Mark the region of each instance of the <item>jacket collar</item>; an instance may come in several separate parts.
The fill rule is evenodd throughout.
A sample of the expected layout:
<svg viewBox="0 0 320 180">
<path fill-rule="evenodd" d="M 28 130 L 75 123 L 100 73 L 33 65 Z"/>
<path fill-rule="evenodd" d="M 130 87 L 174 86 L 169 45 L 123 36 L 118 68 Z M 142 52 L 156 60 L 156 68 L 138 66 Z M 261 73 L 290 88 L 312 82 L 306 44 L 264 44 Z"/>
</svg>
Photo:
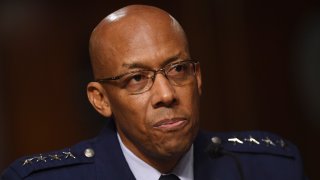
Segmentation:
<svg viewBox="0 0 320 180">
<path fill-rule="evenodd" d="M 110 120 L 102 131 L 100 135 L 96 139 L 95 145 L 96 153 L 96 163 L 97 179 L 120 179 L 133 180 L 135 179 L 126 161 L 121 149 L 117 136 L 114 120 Z M 199 132 L 194 142 L 194 179 L 197 180 L 206 179 L 208 178 L 212 168 L 209 163 L 213 163 L 209 155 L 205 151 L 205 149 L 208 145 L 210 141 L 210 138 L 206 137 L 203 132 Z M 104 163 L 109 162 L 111 163 Z"/>
<path fill-rule="evenodd" d="M 96 172 L 98 180 L 113 179 L 120 179 L 133 180 L 135 179 L 127 163 L 120 147 L 119 140 L 118 142 L 117 135 L 115 125 L 113 120 L 108 121 L 106 127 L 102 131 L 100 135 L 96 138 L 95 147 L 97 153 L 95 163 L 96 161 Z"/>
</svg>

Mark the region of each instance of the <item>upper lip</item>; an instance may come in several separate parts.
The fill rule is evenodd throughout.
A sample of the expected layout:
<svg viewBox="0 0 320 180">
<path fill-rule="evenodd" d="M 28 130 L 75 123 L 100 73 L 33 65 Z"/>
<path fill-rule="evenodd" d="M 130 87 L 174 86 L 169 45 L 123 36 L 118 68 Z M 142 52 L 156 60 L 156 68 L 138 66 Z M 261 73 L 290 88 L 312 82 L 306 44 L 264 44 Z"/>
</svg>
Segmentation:
<svg viewBox="0 0 320 180">
<path fill-rule="evenodd" d="M 157 127 L 158 127 L 162 125 L 175 123 L 179 121 L 183 121 L 187 119 L 183 118 L 179 118 L 181 117 L 177 118 L 164 119 L 157 122 L 152 126 Z"/>
</svg>

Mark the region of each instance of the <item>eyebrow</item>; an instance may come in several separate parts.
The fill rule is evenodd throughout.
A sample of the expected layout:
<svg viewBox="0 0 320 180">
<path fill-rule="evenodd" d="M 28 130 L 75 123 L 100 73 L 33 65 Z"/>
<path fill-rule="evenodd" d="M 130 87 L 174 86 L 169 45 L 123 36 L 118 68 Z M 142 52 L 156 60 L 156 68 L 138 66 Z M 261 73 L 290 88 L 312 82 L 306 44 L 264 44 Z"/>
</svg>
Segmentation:
<svg viewBox="0 0 320 180">
<path fill-rule="evenodd" d="M 136 63 L 126 63 L 122 64 L 122 66 L 127 68 L 130 69 L 134 69 L 138 68 L 145 69 L 151 69 L 150 67 L 142 63 L 138 63 L 140 62 Z M 179 59 L 180 59 L 180 55 L 181 53 L 178 54 L 168 58 L 163 62 L 161 63 L 160 67 L 163 67 L 168 64 Z"/>
</svg>

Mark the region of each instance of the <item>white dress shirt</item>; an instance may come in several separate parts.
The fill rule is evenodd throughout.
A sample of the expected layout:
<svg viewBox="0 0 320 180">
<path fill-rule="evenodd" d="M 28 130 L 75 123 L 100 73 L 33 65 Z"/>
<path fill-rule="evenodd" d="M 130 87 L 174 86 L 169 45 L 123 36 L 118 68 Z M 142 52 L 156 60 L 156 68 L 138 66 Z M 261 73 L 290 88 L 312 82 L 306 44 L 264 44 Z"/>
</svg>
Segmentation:
<svg viewBox="0 0 320 180">
<path fill-rule="evenodd" d="M 161 173 L 156 169 L 151 166 L 142 160 L 129 150 L 123 143 L 118 133 L 118 137 L 122 151 L 128 164 L 130 168 L 130 169 L 137 180 L 158 180 L 161 175 Z M 192 145 L 189 151 L 185 154 L 171 173 L 174 174 L 180 178 L 180 180 L 192 180 L 194 179 L 193 174 L 193 145 Z"/>
</svg>

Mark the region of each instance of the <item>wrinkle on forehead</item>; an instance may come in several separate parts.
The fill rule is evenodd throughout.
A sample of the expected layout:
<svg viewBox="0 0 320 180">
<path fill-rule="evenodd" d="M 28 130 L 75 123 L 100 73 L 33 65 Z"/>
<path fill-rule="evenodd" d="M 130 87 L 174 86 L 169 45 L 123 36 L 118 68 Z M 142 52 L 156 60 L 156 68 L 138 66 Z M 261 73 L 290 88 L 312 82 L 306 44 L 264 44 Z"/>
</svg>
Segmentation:
<svg viewBox="0 0 320 180">
<path fill-rule="evenodd" d="M 169 31 L 176 32 L 176 34 L 182 35 L 185 40 L 186 40 L 184 33 L 180 25 L 171 15 L 164 11 L 158 8 L 150 6 L 140 5 L 132 5 L 123 8 L 112 13 L 103 19 L 97 26 L 93 31 L 90 38 L 90 48 L 89 46 L 91 62 L 95 78 L 101 78 L 102 74 L 107 68 L 112 66 L 112 60 L 115 54 L 122 54 L 117 51 L 117 47 L 124 46 L 122 38 L 126 40 L 137 38 L 139 33 L 141 38 L 141 32 L 147 32 L 146 37 L 150 36 L 154 36 L 158 33 L 162 31 Z M 146 29 L 150 29 L 151 31 L 146 31 Z"/>
</svg>

